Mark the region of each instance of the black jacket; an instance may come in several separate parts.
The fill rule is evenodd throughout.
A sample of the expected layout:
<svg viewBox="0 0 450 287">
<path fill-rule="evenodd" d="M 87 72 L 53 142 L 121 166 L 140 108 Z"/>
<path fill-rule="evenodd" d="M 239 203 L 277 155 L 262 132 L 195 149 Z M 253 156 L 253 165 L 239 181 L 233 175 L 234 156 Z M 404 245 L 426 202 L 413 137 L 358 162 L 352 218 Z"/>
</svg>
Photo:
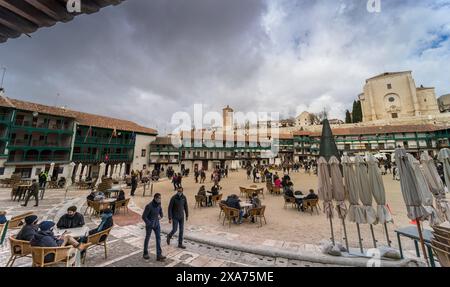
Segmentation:
<svg viewBox="0 0 450 287">
<path fill-rule="evenodd" d="M 142 218 L 143 219 L 145 223 L 147 228 L 156 228 L 160 225 L 160 221 L 159 217 L 163 218 L 163 213 L 162 209 L 161 204 L 160 204 L 153 200 L 153 201 L 146 205 L 145 209 L 143 213 Z"/>
<path fill-rule="evenodd" d="M 113 218 L 112 217 L 108 218 L 108 219 L 103 226 L 104 227 L 100 230 L 98 230 L 98 227 L 94 229 L 91 229 L 88 234 L 91 235 L 101 232 L 113 226 L 114 225 L 113 220 Z"/>
<path fill-rule="evenodd" d="M 228 197 L 226 201 L 226 205 L 231 208 L 234 208 L 239 210 L 240 208 L 240 200 L 238 198 Z"/>
<path fill-rule="evenodd" d="M 303 200 L 316 199 L 318 198 L 318 195 L 314 193 L 312 193 L 308 194 L 305 198 L 304 196 Z"/>
<path fill-rule="evenodd" d="M 85 224 L 83 215 L 77 212 L 73 215 L 75 216 L 70 217 L 68 214 L 64 214 L 59 220 L 57 224 L 57 227 L 60 229 L 64 229 L 81 227 Z"/>
<path fill-rule="evenodd" d="M 31 246 L 46 247 L 60 247 L 63 242 L 64 241 L 55 237 L 53 231 L 45 231 L 39 230 L 34 236 L 31 240 L 30 243 Z"/>
<path fill-rule="evenodd" d="M 183 193 L 180 197 L 177 193 L 171 198 L 168 209 L 168 215 L 169 219 L 175 218 L 178 219 L 184 219 L 184 213 L 186 214 L 186 218 L 188 218 L 188 206 L 186 197 L 185 197 Z"/>
<path fill-rule="evenodd" d="M 37 232 L 38 231 L 38 227 L 35 225 L 31 225 L 25 224 L 16 236 L 16 239 L 19 240 L 27 241 L 31 241 Z"/>
</svg>

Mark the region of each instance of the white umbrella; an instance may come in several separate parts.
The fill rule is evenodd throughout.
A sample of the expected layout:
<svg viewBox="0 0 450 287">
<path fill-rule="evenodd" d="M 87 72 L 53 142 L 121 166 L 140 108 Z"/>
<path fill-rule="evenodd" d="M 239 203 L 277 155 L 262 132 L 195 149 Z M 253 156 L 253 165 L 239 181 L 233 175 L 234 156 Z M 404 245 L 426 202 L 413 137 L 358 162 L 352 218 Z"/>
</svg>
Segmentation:
<svg viewBox="0 0 450 287">
<path fill-rule="evenodd" d="M 391 214 L 386 206 L 386 195 L 384 186 L 380 170 L 378 166 L 378 161 L 373 155 L 369 154 L 367 157 L 368 171 L 369 184 L 369 188 L 374 198 L 377 203 L 377 219 L 378 223 L 383 224 L 385 230 L 388 246 L 391 246 L 387 226 L 387 222 L 391 222 L 392 218 Z"/>
<path fill-rule="evenodd" d="M 82 176 L 81 180 L 84 181 L 86 180 L 88 168 L 89 167 L 88 165 L 84 165 L 84 170 L 83 168 Z"/>
<path fill-rule="evenodd" d="M 442 162 L 444 170 L 444 176 L 446 185 L 450 190 L 450 149 L 446 148 L 442 148 L 438 154 L 438 159 L 441 163 Z"/>
<path fill-rule="evenodd" d="M 102 178 L 105 172 L 105 168 L 106 164 L 102 162 L 103 163 L 100 163 L 99 167 L 98 178 L 97 178 L 95 186 L 97 187 L 101 182 L 102 180 Z"/>
<path fill-rule="evenodd" d="M 72 161 L 68 166 L 67 170 L 66 187 L 71 186 L 73 182 L 72 181 L 72 177 L 75 165 L 74 161 L 73 163 Z"/>
<path fill-rule="evenodd" d="M 83 164 L 79 163 L 76 168 L 75 177 L 75 182 L 77 183 L 79 182 L 82 169 L 82 165 Z"/>
<path fill-rule="evenodd" d="M 104 170 L 105 173 L 104 173 L 107 178 L 109 176 L 108 172 L 110 168 L 110 167 L 109 163 L 107 166 L 106 164 L 106 171 Z"/>
<path fill-rule="evenodd" d="M 429 188 L 431 192 L 435 198 L 437 209 L 438 212 L 441 217 L 447 219 L 445 220 L 450 220 L 450 207 L 448 201 L 446 200 L 445 189 L 444 185 L 437 171 L 436 166 L 433 159 L 429 156 L 428 152 L 424 151 L 421 155 L 420 160 L 422 165 L 423 173 L 428 184 Z"/>
<path fill-rule="evenodd" d="M 122 163 L 121 168 L 121 177 L 122 179 L 125 175 L 126 167 L 125 163 Z"/>
<path fill-rule="evenodd" d="M 424 175 L 423 170 L 420 165 L 420 162 L 410 154 L 407 155 L 408 159 L 413 169 L 414 174 L 416 182 L 417 188 L 421 197 L 421 201 L 424 207 L 430 215 L 429 217 L 430 225 L 435 225 L 441 223 L 442 221 L 437 212 L 433 206 L 433 196 Z"/>
<path fill-rule="evenodd" d="M 51 181 L 51 179 L 53 175 L 55 163 L 53 161 L 50 165 L 49 172 L 48 171 L 47 181 Z"/>
<path fill-rule="evenodd" d="M 330 222 L 332 242 L 334 246 L 335 243 L 334 238 L 334 234 L 332 222 L 333 214 L 333 205 L 332 201 L 333 197 L 330 176 L 326 159 L 324 157 L 320 157 L 317 162 L 318 166 L 318 194 L 319 198 L 323 201 L 324 211 L 326 215 Z"/>
</svg>

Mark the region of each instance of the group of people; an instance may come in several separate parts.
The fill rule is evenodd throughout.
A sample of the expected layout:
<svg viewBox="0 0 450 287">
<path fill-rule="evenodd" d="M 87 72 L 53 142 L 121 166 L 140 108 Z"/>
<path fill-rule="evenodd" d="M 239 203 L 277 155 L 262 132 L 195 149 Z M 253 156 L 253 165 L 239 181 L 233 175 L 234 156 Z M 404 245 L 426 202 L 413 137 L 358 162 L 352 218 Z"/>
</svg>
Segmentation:
<svg viewBox="0 0 450 287">
<path fill-rule="evenodd" d="M 31 246 L 42 247 L 54 247 L 71 246 L 80 250 L 83 255 L 87 246 L 88 240 L 88 236 L 101 232 L 113 226 L 112 212 L 110 209 L 104 210 L 101 216 L 101 221 L 97 228 L 92 229 L 84 236 L 75 238 L 68 234 L 55 235 L 54 230 L 55 224 L 58 229 L 67 229 L 83 227 L 85 224 L 83 215 L 77 212 L 77 206 L 72 206 L 67 209 L 67 213 L 60 218 L 57 223 L 48 220 L 40 222 L 38 220 L 38 216 L 34 215 L 30 215 L 24 218 L 25 223 L 19 232 L 16 236 L 17 240 L 29 241 Z M 51 262 L 54 258 L 54 254 L 48 254 L 44 259 L 45 262 Z"/>
<path fill-rule="evenodd" d="M 195 184 L 196 183 L 204 183 L 206 179 L 206 173 L 204 169 L 203 168 L 199 170 L 197 169 L 199 168 L 195 168 L 194 171 Z M 200 176 L 200 180 L 199 178 Z"/>
<path fill-rule="evenodd" d="M 245 211 L 241 206 L 240 201 L 241 203 L 241 199 L 235 194 L 228 196 L 226 200 L 222 201 L 222 203 L 226 205 L 228 207 L 233 208 L 239 210 L 239 216 L 237 222 L 235 218 L 233 218 L 233 223 L 236 224 L 242 224 L 244 218 L 248 218 L 249 214 L 252 209 L 261 207 L 262 205 L 261 201 L 259 198 L 257 193 L 253 193 L 250 197 L 249 200 L 252 205 L 247 210 L 247 214 Z M 253 223 L 255 222 L 255 218 L 253 217 L 252 216 L 251 221 Z"/>
<path fill-rule="evenodd" d="M 220 194 L 220 190 L 223 188 L 218 184 L 214 184 L 211 188 L 211 190 L 206 190 L 205 185 L 203 185 L 200 187 L 198 192 L 197 195 L 205 198 L 205 205 L 208 206 L 212 206 L 212 197 Z M 202 201 L 201 206 L 203 206 L 203 202 Z M 206 194 L 209 193 L 209 195 Z"/>
</svg>

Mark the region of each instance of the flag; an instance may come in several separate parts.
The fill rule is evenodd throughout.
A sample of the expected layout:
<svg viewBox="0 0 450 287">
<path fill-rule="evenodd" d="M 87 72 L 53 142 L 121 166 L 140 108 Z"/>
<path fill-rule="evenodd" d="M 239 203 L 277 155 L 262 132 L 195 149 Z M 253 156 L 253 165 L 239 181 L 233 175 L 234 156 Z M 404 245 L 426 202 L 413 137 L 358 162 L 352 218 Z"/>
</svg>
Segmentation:
<svg viewBox="0 0 450 287">
<path fill-rule="evenodd" d="M 90 126 L 86 134 L 86 136 L 84 140 L 85 143 L 86 141 L 88 136 L 91 136 L 92 132 L 92 126 Z"/>
<path fill-rule="evenodd" d="M 112 137 L 117 137 L 117 131 L 115 127 L 114 128 L 112 133 Z"/>
</svg>

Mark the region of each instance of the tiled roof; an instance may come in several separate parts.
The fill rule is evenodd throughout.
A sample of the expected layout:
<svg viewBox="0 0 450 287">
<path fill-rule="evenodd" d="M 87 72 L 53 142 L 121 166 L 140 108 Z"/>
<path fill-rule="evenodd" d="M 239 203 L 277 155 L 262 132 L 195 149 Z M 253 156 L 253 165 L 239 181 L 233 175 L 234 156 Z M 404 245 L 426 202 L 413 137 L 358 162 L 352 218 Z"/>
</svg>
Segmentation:
<svg viewBox="0 0 450 287">
<path fill-rule="evenodd" d="M 156 135 L 157 131 L 154 129 L 143 127 L 133 122 L 127 120 L 123 120 L 115 118 L 92 114 L 80 112 L 58 107 L 55 107 L 38 104 L 5 97 L 0 97 L 0 106 L 22 110 L 29 111 L 58 116 L 73 118 L 81 125 L 110 129 L 114 129 L 126 131 L 131 131 L 140 133 Z"/>
<path fill-rule="evenodd" d="M 443 129 L 442 127 L 430 124 L 425 124 L 423 125 L 401 125 L 391 126 L 387 125 L 383 126 L 352 127 L 343 128 L 341 127 L 332 129 L 333 135 L 371 135 L 380 134 L 403 133 L 426 132 L 431 132 Z M 320 136 L 321 132 L 298 131 L 293 133 L 296 136 L 306 135 L 313 136 Z"/>
<path fill-rule="evenodd" d="M 370 78 L 366 80 L 366 82 L 370 80 L 373 80 L 378 78 L 382 78 L 388 76 L 404 74 L 408 74 L 412 72 L 413 71 L 402 71 L 398 72 L 386 72 Z"/>
<path fill-rule="evenodd" d="M 153 145 L 170 145 L 172 144 L 170 135 L 165 137 L 156 137 L 156 139 L 150 144 Z"/>
</svg>

